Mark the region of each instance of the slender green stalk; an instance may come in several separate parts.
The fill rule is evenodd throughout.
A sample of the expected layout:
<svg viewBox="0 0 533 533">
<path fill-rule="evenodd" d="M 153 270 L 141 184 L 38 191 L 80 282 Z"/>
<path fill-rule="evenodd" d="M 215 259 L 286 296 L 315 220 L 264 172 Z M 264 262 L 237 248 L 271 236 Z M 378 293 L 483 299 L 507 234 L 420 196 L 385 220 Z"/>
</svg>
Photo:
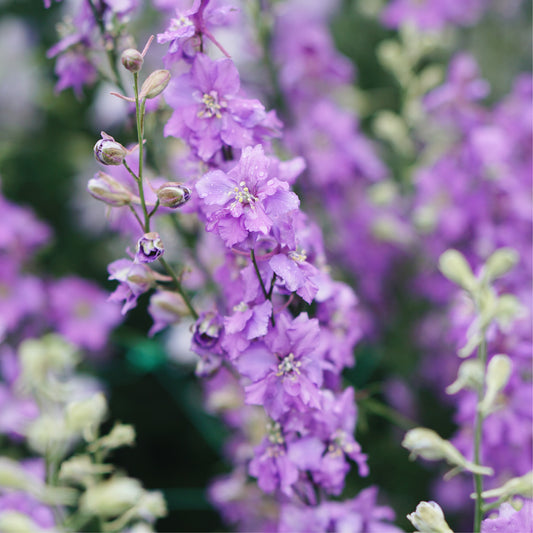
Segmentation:
<svg viewBox="0 0 533 533">
<path fill-rule="evenodd" d="M 160 257 L 159 261 L 164 268 L 172 279 L 176 287 L 177 291 L 182 297 L 189 311 L 195 320 L 197 320 L 199 316 L 197 312 L 194 308 L 189 297 L 185 291 L 184 291 L 180 281 L 179 280 L 173 270 L 164 258 Z"/>
<path fill-rule="evenodd" d="M 476 497 L 474 523 L 474 533 L 480 533 L 481 529 L 481 522 L 483 515 L 483 501 L 481 495 L 483 491 L 483 476 L 480 474 L 474 474 L 474 482 Z M 484 416 L 480 410 L 477 409 L 475 423 L 474 458 L 474 464 L 481 465 L 481 451 L 482 429 Z M 477 357 L 485 369 L 487 356 L 487 348 L 485 334 L 483 332 L 483 339 L 479 347 Z M 478 391 L 478 406 L 483 399 L 485 385 L 483 384 Z"/>
<path fill-rule="evenodd" d="M 254 249 L 251 249 L 250 254 L 253 265 L 263 293 L 266 300 L 271 300 L 272 291 L 267 291 L 259 270 L 258 264 L 257 263 Z M 272 311 L 271 318 L 271 323 L 275 328 L 275 321 L 274 314 Z M 272 285 L 271 289 L 273 287 L 273 283 Z"/>
</svg>

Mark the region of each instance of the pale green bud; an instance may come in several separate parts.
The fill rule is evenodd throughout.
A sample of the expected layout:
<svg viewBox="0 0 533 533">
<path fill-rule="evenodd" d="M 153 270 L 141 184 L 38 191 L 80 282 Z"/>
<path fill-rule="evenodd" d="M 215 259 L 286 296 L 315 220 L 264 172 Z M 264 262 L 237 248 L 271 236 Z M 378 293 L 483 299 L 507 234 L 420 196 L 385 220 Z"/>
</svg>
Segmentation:
<svg viewBox="0 0 533 533">
<path fill-rule="evenodd" d="M 478 473 L 482 475 L 492 475 L 494 471 L 490 468 L 477 465 L 470 462 L 455 448 L 451 442 L 443 439 L 434 431 L 426 428 L 414 428 L 406 433 L 401 445 L 410 451 L 410 458 L 413 459 L 419 456 L 427 460 L 444 460 L 450 464 L 474 473 Z"/>
<path fill-rule="evenodd" d="M 426 533 L 453 533 L 446 521 L 441 507 L 435 501 L 425 502 L 424 501 L 417 504 L 416 511 L 406 516 L 419 532 Z"/>
<path fill-rule="evenodd" d="M 80 509 L 83 513 L 109 518 L 119 516 L 133 507 L 137 504 L 145 492 L 138 480 L 127 477 L 115 477 L 89 487 L 80 499 Z"/>
<path fill-rule="evenodd" d="M 522 318 L 527 315 L 526 309 L 521 305 L 519 301 L 514 295 L 508 294 L 502 294 L 497 300 L 495 315 L 495 319 L 501 329 L 507 330 L 517 318 Z"/>
<path fill-rule="evenodd" d="M 63 481 L 76 482 L 82 484 L 89 484 L 94 477 L 104 474 L 112 472 L 114 468 L 110 465 L 100 464 L 95 464 L 88 455 L 77 455 L 61 463 L 61 466 L 59 472 L 59 479 Z"/>
<path fill-rule="evenodd" d="M 485 499 L 490 498 L 497 498 L 502 500 L 506 500 L 516 496 L 521 496 L 528 499 L 533 499 L 533 471 L 531 471 L 520 477 L 513 478 L 509 480 L 500 487 L 495 489 L 488 490 L 483 492 L 481 496 Z M 471 497 L 476 497 L 476 495 L 472 493 Z"/>
<path fill-rule="evenodd" d="M 167 513 L 167 509 L 165 500 L 162 493 L 159 491 L 152 491 L 148 492 L 145 492 L 139 504 L 139 516 L 145 516 L 148 514 L 155 518 L 159 518 L 165 516 Z"/>
<path fill-rule="evenodd" d="M 406 245 L 410 243 L 412 239 L 412 235 L 409 228 L 398 219 L 389 215 L 382 215 L 374 220 L 371 227 L 371 231 L 376 238 L 382 241 Z"/>
<path fill-rule="evenodd" d="M 420 206 L 414 210 L 412 218 L 414 224 L 419 231 L 426 234 L 432 232 L 435 228 L 437 224 L 438 220 L 438 215 L 437 208 L 431 205 L 423 205 L 425 206 Z"/>
<path fill-rule="evenodd" d="M 169 71 L 164 69 L 160 69 L 155 71 L 150 74 L 143 84 L 138 98 L 142 99 L 143 98 L 152 99 L 156 97 L 164 91 L 170 81 L 171 75 Z"/>
<path fill-rule="evenodd" d="M 83 434 L 84 438 L 87 442 L 93 441 L 97 435 L 97 430 L 107 413 L 107 402 L 103 393 L 99 392 L 88 399 L 72 402 L 66 406 L 66 417 L 67 427 L 73 432 Z"/>
<path fill-rule="evenodd" d="M 380 206 L 384 206 L 389 205 L 394 202 L 398 195 L 397 187 L 394 182 L 390 181 L 382 181 L 382 182 L 375 184 L 368 188 L 367 193 L 369 200 L 375 205 Z"/>
<path fill-rule="evenodd" d="M 499 354 L 492 357 L 487 366 L 486 381 L 486 390 L 485 395 L 482 401 L 478 406 L 478 410 L 485 415 L 487 415 L 495 403 L 498 393 L 503 389 L 508 382 L 511 373 L 512 365 L 510 358 L 507 355 Z"/>
<path fill-rule="evenodd" d="M 42 415 L 30 423 L 27 428 L 26 434 L 28 443 L 30 448 L 42 455 L 50 454 L 57 457 L 61 457 L 65 455 L 72 442 L 74 439 L 74 435 L 71 430 L 66 426 L 65 416 L 58 414 L 49 413 Z"/>
<path fill-rule="evenodd" d="M 482 362 L 476 359 L 470 359 L 463 362 L 459 367 L 457 379 L 450 385 L 446 389 L 447 394 L 454 394 L 464 389 L 474 390 L 478 390 L 482 387 L 484 379 L 484 368 Z"/>
<path fill-rule="evenodd" d="M 101 133 L 102 139 L 97 141 L 93 149 L 95 157 L 101 164 L 115 166 L 122 165 L 128 152 L 128 150 L 111 136 L 103 131 Z"/>
<path fill-rule="evenodd" d="M 0 487 L 18 490 L 25 490 L 31 482 L 31 479 L 27 473 L 18 462 L 7 457 L 0 457 Z"/>
<path fill-rule="evenodd" d="M 458 251 L 453 249 L 449 249 L 440 256 L 439 263 L 439 267 L 443 275 L 451 281 L 468 291 L 472 292 L 478 283 L 468 263 L 463 255 Z"/>
<path fill-rule="evenodd" d="M 410 156 L 413 152 L 414 148 L 409 136 L 408 130 L 404 120 L 398 115 L 390 111 L 385 110 L 378 113 L 375 118 L 373 124 L 373 128 L 377 136 L 391 143 L 397 151 L 406 156 Z"/>
<path fill-rule="evenodd" d="M 135 430 L 133 426 L 124 424 L 116 424 L 108 435 L 102 437 L 95 442 L 94 446 L 110 450 L 124 446 L 133 446 L 135 442 Z"/>
<path fill-rule="evenodd" d="M 43 529 L 39 526 L 29 517 L 25 514 L 12 510 L 0 511 L 0 531 L 3 533 L 44 533 L 49 530 Z"/>
<path fill-rule="evenodd" d="M 134 200 L 139 199 L 121 183 L 111 176 L 102 172 L 98 172 L 96 176 L 88 181 L 87 189 L 94 198 L 103 202 L 113 207 L 119 207 L 131 204 Z"/>
<path fill-rule="evenodd" d="M 165 182 L 157 191 L 157 196 L 161 205 L 170 208 L 177 208 L 182 206 L 189 201 L 192 193 L 190 188 L 178 182 Z"/>
<path fill-rule="evenodd" d="M 501 248 L 495 251 L 487 260 L 484 267 L 484 273 L 486 278 L 489 282 L 504 275 L 512 269 L 519 261 L 519 255 L 517 251 L 511 248 L 505 247 L 506 248 Z"/>
</svg>

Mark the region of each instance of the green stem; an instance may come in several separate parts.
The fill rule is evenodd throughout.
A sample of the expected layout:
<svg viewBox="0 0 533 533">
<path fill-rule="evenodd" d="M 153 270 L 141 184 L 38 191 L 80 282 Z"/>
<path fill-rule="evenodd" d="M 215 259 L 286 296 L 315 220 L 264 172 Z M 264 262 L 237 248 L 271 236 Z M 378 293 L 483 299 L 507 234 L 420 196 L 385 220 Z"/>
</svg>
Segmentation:
<svg viewBox="0 0 533 533">
<path fill-rule="evenodd" d="M 261 288 L 264 295 L 265 299 L 271 301 L 272 291 L 267 292 L 266 288 L 260 273 L 259 268 L 257 263 L 254 249 L 251 249 L 250 252 L 251 259 L 253 264 L 256 275 L 260 283 Z M 275 320 L 273 311 L 272 310 L 271 318 L 271 322 L 273 327 L 275 327 Z M 273 283 L 272 286 L 273 288 Z"/>
<path fill-rule="evenodd" d="M 116 38 L 113 37 L 113 45 L 110 49 L 105 44 L 107 33 L 103 20 L 100 16 L 92 0 L 88 0 L 89 5 L 93 14 L 95 20 L 99 28 L 101 36 L 104 41 L 104 46 L 110 67 L 115 78 L 114 82 L 123 94 L 125 95 L 126 91 L 122 83 L 117 64 L 116 45 Z"/>
<path fill-rule="evenodd" d="M 137 180 L 142 209 L 144 217 L 144 223 L 143 228 L 145 233 L 150 232 L 150 217 L 147 208 L 144 194 L 143 181 L 143 151 L 144 127 L 145 99 L 139 100 L 139 83 L 138 74 L 137 72 L 133 74 L 134 78 L 134 86 L 136 110 L 136 118 L 138 139 L 139 161 L 138 180 Z"/>
<path fill-rule="evenodd" d="M 417 426 L 418 424 L 389 407 L 371 398 L 367 398 L 360 402 L 360 405 L 369 411 L 391 422 L 402 429 L 408 430 Z"/>
<path fill-rule="evenodd" d="M 159 261 L 173 281 L 176 287 L 177 291 L 182 297 L 189 311 L 195 320 L 196 320 L 200 317 L 192 305 L 191 301 L 189 297 L 182 287 L 181 283 L 173 270 L 163 257 L 159 257 Z"/>
<path fill-rule="evenodd" d="M 474 474 L 474 482 L 476 497 L 474 523 L 474 533 L 480 533 L 481 529 L 481 523 L 483 515 L 483 501 L 481 495 L 483 491 L 483 476 L 480 474 Z M 476 410 L 475 429 L 474 454 L 474 465 L 481 465 L 481 451 L 482 429 L 484 416 L 480 410 Z M 479 346 L 477 355 L 478 359 L 482 364 L 485 370 L 487 355 L 487 348 L 485 334 L 483 331 L 483 340 Z M 478 391 L 478 407 L 483 399 L 485 385 L 483 384 Z"/>
</svg>

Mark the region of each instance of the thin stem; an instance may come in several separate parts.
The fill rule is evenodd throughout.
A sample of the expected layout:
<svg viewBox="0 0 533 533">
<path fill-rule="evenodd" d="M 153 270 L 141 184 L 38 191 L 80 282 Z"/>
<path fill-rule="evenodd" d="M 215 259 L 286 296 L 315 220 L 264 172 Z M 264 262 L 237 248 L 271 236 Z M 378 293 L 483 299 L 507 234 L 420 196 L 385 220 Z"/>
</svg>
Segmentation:
<svg viewBox="0 0 533 533">
<path fill-rule="evenodd" d="M 105 48 L 109 64 L 115 78 L 113 81 L 121 91 L 122 93 L 126 94 L 126 91 L 123 85 L 117 65 L 116 44 L 116 40 L 113 36 L 113 46 L 109 49 L 105 43 L 107 34 L 104 22 L 92 0 L 88 0 L 88 2 L 96 22 L 99 28 L 101 36 L 104 41 L 104 48 Z"/>
<path fill-rule="evenodd" d="M 404 416 L 400 413 L 376 400 L 369 398 L 367 398 L 358 403 L 363 407 L 375 414 L 382 417 L 390 422 L 403 429 L 408 430 L 418 426 L 415 422 Z"/>
<path fill-rule="evenodd" d="M 136 110 L 136 116 L 139 151 L 139 161 L 138 180 L 137 180 L 139 192 L 144 218 L 144 223 L 143 228 L 145 233 L 150 232 L 150 219 L 147 208 L 144 194 L 143 181 L 143 148 L 144 126 L 145 99 L 139 100 L 139 85 L 138 74 L 137 72 L 133 74 L 134 78 L 134 86 Z"/>
<path fill-rule="evenodd" d="M 481 529 L 481 522 L 483 515 L 483 501 L 481 495 L 483 491 L 483 476 L 480 474 L 474 474 L 474 482 L 476 497 L 474 523 L 474 533 L 480 533 Z M 484 416 L 480 409 L 476 410 L 475 429 L 474 454 L 474 465 L 481 465 L 481 451 L 482 429 Z M 487 349 L 485 333 L 483 331 L 483 339 L 479 346 L 477 357 L 485 370 L 487 355 Z M 485 386 L 483 381 L 483 385 L 478 389 L 478 407 L 483 399 L 484 390 Z"/>
<path fill-rule="evenodd" d="M 264 295 L 265 299 L 269 300 L 269 295 L 267 291 L 259 270 L 255 255 L 255 253 L 254 249 L 251 249 L 250 252 L 251 259 L 258 279 L 260 283 L 261 288 Z"/>
<path fill-rule="evenodd" d="M 183 289 L 181 283 L 173 270 L 163 257 L 159 257 L 159 261 L 164 268 L 172 279 L 176 287 L 177 291 L 182 297 L 189 311 L 195 320 L 196 320 L 200 317 L 192 305 L 190 298 L 187 294 Z"/>
<path fill-rule="evenodd" d="M 155 204 L 153 208 L 148 215 L 149 219 L 150 218 L 154 215 L 158 208 L 160 204 L 159 199 L 157 199 Z"/>
<path fill-rule="evenodd" d="M 144 226 L 142 221 L 135 210 L 133 206 L 130 203 L 129 207 L 131 211 L 135 217 L 142 229 L 144 230 Z"/>
</svg>

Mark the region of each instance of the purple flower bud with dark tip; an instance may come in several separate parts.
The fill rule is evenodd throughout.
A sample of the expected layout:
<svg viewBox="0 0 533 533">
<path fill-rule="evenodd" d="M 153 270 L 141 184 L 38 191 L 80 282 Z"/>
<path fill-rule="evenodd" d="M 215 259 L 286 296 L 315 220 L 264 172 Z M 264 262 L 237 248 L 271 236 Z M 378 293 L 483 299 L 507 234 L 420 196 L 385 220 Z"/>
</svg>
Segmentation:
<svg viewBox="0 0 533 533">
<path fill-rule="evenodd" d="M 137 244 L 135 259 L 135 262 L 140 263 L 148 263 L 156 261 L 164 252 L 164 247 L 158 233 L 154 232 L 150 232 L 143 235 L 139 240 Z"/>
<path fill-rule="evenodd" d="M 137 73 L 141 70 L 144 60 L 143 56 L 138 50 L 129 48 L 123 51 L 121 58 L 122 65 L 129 71 L 133 73 Z"/>
<path fill-rule="evenodd" d="M 114 140 L 115 139 L 104 132 L 101 132 L 102 138 L 94 145 L 94 153 L 97 160 L 104 165 L 113 165 L 117 166 L 122 164 L 128 152 L 124 146 Z"/>
<path fill-rule="evenodd" d="M 174 208 L 180 207 L 189 201 L 191 194 L 191 188 L 177 182 L 165 182 L 157 191 L 157 196 L 161 205 L 165 207 Z"/>
<path fill-rule="evenodd" d="M 218 342 L 223 328 L 223 321 L 219 314 L 212 312 L 207 312 L 201 314 L 195 325 L 192 341 L 194 351 L 212 350 Z"/>
</svg>

